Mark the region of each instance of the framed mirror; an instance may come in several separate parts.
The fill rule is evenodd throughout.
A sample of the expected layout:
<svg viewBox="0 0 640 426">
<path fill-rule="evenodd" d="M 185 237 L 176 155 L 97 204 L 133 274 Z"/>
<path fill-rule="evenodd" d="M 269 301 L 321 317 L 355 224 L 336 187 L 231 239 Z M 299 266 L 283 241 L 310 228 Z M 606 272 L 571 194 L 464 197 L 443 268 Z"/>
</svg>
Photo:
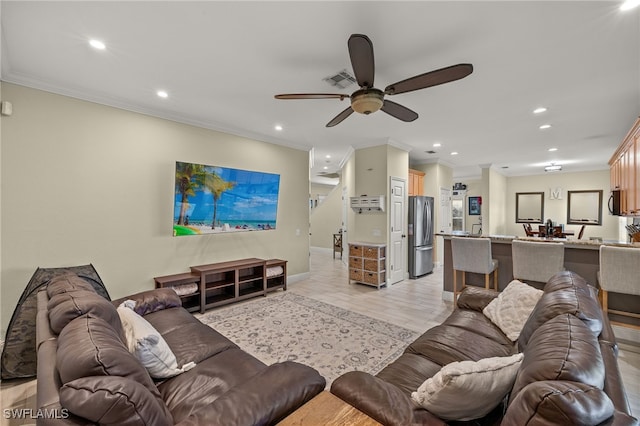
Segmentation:
<svg viewBox="0 0 640 426">
<path fill-rule="evenodd" d="M 567 191 L 568 198 L 567 201 L 567 224 L 590 225 L 602 225 L 602 206 L 603 190 L 581 190 L 579 191 Z"/>
<path fill-rule="evenodd" d="M 516 193 L 516 223 L 543 223 L 544 213 L 544 192 L 525 192 L 521 193 Z"/>
</svg>

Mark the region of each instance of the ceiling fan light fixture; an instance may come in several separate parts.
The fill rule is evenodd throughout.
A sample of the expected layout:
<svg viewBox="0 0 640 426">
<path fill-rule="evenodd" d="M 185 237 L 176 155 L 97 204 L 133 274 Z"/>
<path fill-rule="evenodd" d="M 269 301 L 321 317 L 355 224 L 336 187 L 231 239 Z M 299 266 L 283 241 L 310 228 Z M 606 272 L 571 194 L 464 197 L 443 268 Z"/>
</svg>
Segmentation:
<svg viewBox="0 0 640 426">
<path fill-rule="evenodd" d="M 356 112 L 367 115 L 380 110 L 383 105 L 383 99 L 384 93 L 377 89 L 363 89 L 355 92 L 351 98 L 351 107 Z"/>
</svg>

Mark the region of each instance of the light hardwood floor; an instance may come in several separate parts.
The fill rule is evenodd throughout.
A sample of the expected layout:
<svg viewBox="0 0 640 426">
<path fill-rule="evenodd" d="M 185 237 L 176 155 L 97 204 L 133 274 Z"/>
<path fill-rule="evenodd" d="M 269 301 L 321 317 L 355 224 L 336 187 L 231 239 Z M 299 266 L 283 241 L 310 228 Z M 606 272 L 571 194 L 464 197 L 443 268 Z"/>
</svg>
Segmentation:
<svg viewBox="0 0 640 426">
<path fill-rule="evenodd" d="M 334 260 L 330 250 L 312 248 L 310 273 L 303 279 L 291 281 L 288 287 L 289 291 L 373 317 L 419 332 L 423 332 L 444 320 L 453 309 L 452 303 L 442 299 L 442 268 L 436 268 L 433 273 L 415 280 L 406 280 L 380 289 L 360 284 L 348 284 L 348 267 L 338 258 Z M 636 417 L 640 414 L 640 333 L 631 330 L 614 327 L 615 333 L 621 337 L 620 346 L 619 365 L 632 411 Z M 5 418 L 5 409 L 35 409 L 35 379 L 24 381 L 8 381 L 0 383 L 0 406 L 2 410 L 0 424 L 10 426 L 36 423 L 32 420 L 9 420 Z"/>
</svg>

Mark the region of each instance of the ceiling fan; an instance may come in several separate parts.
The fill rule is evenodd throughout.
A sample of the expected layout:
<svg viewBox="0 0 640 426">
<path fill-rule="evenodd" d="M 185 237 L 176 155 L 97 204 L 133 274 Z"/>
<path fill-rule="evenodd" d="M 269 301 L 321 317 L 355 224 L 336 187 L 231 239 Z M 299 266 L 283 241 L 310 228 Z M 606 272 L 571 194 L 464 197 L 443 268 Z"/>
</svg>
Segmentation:
<svg viewBox="0 0 640 426">
<path fill-rule="evenodd" d="M 381 110 L 398 119 L 407 122 L 415 121 L 419 115 L 410 109 L 392 101 L 384 99 L 385 95 L 390 96 L 426 88 L 454 81 L 465 77 L 473 72 L 473 64 L 459 64 L 428 72 L 397 82 L 386 87 L 383 91 L 374 87 L 375 66 L 372 41 L 365 35 L 359 34 L 352 34 L 348 41 L 348 49 L 353 70 L 358 84 L 360 88 L 351 94 L 319 93 L 283 94 L 275 95 L 276 99 L 292 100 L 303 99 L 336 99 L 343 100 L 350 97 L 351 105 L 340 113 L 328 123 L 325 127 L 333 127 L 349 117 L 354 111 L 366 115 Z"/>
</svg>

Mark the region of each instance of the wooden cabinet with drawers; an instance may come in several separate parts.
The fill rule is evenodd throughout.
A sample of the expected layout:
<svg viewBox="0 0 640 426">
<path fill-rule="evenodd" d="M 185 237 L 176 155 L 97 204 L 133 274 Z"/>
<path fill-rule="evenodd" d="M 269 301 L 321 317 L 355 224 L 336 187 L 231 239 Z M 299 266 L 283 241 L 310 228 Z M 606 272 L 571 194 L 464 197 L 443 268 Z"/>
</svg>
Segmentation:
<svg viewBox="0 0 640 426">
<path fill-rule="evenodd" d="M 354 281 L 364 284 L 375 286 L 379 289 L 381 286 L 386 285 L 386 244 L 380 244 L 353 242 L 355 243 L 349 243 L 349 282 Z"/>
</svg>

